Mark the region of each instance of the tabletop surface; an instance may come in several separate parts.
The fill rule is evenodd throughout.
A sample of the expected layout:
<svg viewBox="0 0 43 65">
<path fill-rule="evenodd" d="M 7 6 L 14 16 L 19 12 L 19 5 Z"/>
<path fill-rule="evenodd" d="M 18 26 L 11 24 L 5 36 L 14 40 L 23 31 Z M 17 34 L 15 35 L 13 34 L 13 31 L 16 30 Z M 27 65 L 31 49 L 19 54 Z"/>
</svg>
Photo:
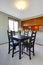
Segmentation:
<svg viewBox="0 0 43 65">
<path fill-rule="evenodd" d="M 30 38 L 30 36 L 18 35 L 14 35 L 13 38 L 20 40 L 26 39 Z"/>
</svg>

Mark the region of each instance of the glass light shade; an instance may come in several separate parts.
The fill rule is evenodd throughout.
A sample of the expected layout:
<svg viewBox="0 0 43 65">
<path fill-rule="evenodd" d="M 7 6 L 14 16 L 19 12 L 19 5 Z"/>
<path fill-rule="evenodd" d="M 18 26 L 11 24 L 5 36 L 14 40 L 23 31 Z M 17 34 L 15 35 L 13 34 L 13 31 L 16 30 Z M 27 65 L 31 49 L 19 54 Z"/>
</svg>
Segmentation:
<svg viewBox="0 0 43 65">
<path fill-rule="evenodd" d="M 15 3 L 16 8 L 20 10 L 24 10 L 27 9 L 28 5 L 28 2 L 25 0 L 17 0 Z"/>
</svg>

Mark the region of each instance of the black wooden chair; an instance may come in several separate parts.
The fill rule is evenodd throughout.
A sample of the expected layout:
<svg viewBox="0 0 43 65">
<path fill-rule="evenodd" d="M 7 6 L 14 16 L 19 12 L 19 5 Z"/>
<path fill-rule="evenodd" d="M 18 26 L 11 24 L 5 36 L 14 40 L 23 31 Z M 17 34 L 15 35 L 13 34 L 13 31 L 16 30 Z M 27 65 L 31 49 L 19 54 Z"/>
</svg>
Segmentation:
<svg viewBox="0 0 43 65">
<path fill-rule="evenodd" d="M 29 42 L 25 41 L 27 42 L 23 42 L 22 47 L 22 55 L 24 53 L 29 56 L 30 60 L 31 58 L 31 51 L 33 53 L 33 57 L 35 55 L 34 52 L 34 46 L 36 35 L 36 31 L 32 31 L 32 32 Z M 28 48 L 29 52 L 29 54 L 28 54 L 25 52 L 24 52 L 23 48 L 24 50 L 23 46 L 24 47 Z M 32 49 L 31 50 L 31 48 L 32 48 Z"/>
<path fill-rule="evenodd" d="M 16 51 L 16 46 L 19 46 L 19 44 L 18 40 L 13 39 L 13 35 L 15 35 L 15 32 L 14 31 L 10 31 L 10 33 L 7 29 L 8 39 L 9 43 L 8 47 L 9 45 L 8 54 L 9 54 L 12 49 L 12 57 L 14 57 L 14 53 L 18 52 L 19 51 L 14 52 L 15 49 Z"/>
</svg>

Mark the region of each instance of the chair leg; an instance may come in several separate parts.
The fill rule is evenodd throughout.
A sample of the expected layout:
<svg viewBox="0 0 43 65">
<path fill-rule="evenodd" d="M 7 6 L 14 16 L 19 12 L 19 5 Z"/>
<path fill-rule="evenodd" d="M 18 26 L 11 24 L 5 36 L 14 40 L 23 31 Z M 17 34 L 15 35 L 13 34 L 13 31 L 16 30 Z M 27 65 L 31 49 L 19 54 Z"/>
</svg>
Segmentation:
<svg viewBox="0 0 43 65">
<path fill-rule="evenodd" d="M 28 52 L 28 48 L 27 46 L 27 50 Z"/>
<path fill-rule="evenodd" d="M 14 57 L 14 46 L 12 52 L 12 57 Z"/>
<path fill-rule="evenodd" d="M 31 61 L 31 51 L 29 47 L 29 58 Z"/>
<path fill-rule="evenodd" d="M 22 55 L 23 53 L 23 44 L 22 46 Z"/>
<path fill-rule="evenodd" d="M 10 54 L 10 45 L 9 43 L 8 54 Z"/>
<path fill-rule="evenodd" d="M 34 45 L 33 48 L 33 56 L 35 56 L 34 49 Z"/>
</svg>

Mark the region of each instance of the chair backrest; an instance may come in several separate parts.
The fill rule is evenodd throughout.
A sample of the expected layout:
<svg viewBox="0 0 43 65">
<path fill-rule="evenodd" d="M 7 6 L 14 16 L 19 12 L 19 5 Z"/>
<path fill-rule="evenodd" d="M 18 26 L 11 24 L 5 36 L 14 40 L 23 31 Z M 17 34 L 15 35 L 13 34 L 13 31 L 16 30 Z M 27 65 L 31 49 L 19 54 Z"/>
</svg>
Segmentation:
<svg viewBox="0 0 43 65">
<path fill-rule="evenodd" d="M 24 31 L 24 35 L 27 36 L 28 36 L 29 32 L 30 31 Z"/>
<path fill-rule="evenodd" d="M 8 37 L 9 45 L 13 45 L 18 43 L 18 40 L 17 40 L 13 38 L 14 34 L 14 32 L 12 31 L 8 32 L 10 31 L 7 30 Z"/>
<path fill-rule="evenodd" d="M 7 32 L 9 43 L 13 41 L 11 39 L 10 36 L 12 36 L 12 31 L 9 32 L 7 29 Z"/>
<path fill-rule="evenodd" d="M 15 35 L 15 31 L 11 31 L 12 35 Z"/>
<path fill-rule="evenodd" d="M 36 31 L 32 31 L 31 38 L 30 37 L 30 42 L 33 46 L 34 45 L 36 37 Z"/>
<path fill-rule="evenodd" d="M 18 40 L 16 38 L 15 40 L 13 36 L 15 35 L 15 31 L 11 31 L 11 37 L 10 38 L 12 42 L 12 44 L 17 44 L 18 42 Z"/>
</svg>

